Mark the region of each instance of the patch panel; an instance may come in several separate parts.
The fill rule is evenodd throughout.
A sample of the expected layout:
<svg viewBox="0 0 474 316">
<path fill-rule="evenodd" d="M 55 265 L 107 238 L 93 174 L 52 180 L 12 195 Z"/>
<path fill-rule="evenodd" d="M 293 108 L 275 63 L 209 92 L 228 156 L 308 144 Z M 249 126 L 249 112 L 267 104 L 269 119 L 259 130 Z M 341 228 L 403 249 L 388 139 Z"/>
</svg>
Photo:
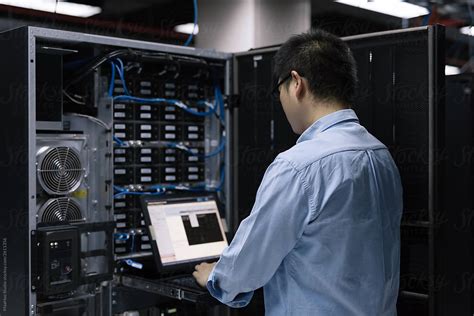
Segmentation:
<svg viewBox="0 0 474 316">
<path fill-rule="evenodd" d="M 181 182 L 182 178 L 181 177 L 181 166 L 179 165 L 175 165 L 173 166 L 165 166 L 161 167 L 161 182 L 164 183 L 177 183 Z"/>
<path fill-rule="evenodd" d="M 114 183 L 117 185 L 129 184 L 133 184 L 135 183 L 134 172 L 134 168 L 130 167 L 127 167 L 117 166 L 115 167 L 114 168 Z"/>
<path fill-rule="evenodd" d="M 183 132 L 182 139 L 186 141 L 203 141 L 204 139 L 204 125 L 202 124 L 184 124 L 183 127 Z"/>
<path fill-rule="evenodd" d="M 122 229 L 129 228 L 129 224 L 130 222 L 127 211 L 123 211 L 115 210 L 114 218 L 116 223 L 116 228 L 118 229 Z"/>
<path fill-rule="evenodd" d="M 144 166 L 138 167 L 138 165 L 135 169 L 136 182 L 137 184 L 146 185 L 150 185 L 154 184 L 159 183 L 161 179 L 160 176 L 160 168 L 158 167 Z"/>
<path fill-rule="evenodd" d="M 204 166 L 202 165 L 183 165 L 182 177 L 183 181 L 188 182 L 201 182 L 205 180 L 204 175 Z"/>
<path fill-rule="evenodd" d="M 115 211 L 122 212 L 125 210 L 134 209 L 132 208 L 138 207 L 137 200 L 136 202 L 137 198 L 136 196 L 126 195 L 121 195 L 114 198 L 114 207 Z"/>
<path fill-rule="evenodd" d="M 180 109 L 173 105 L 166 105 L 162 107 L 161 112 L 161 120 L 167 122 L 178 122 L 182 119 L 182 114 Z"/>
<path fill-rule="evenodd" d="M 213 174 L 219 174 L 219 157 L 211 164 L 206 164 L 205 153 L 205 141 L 220 143 L 220 123 L 217 115 L 205 116 L 215 102 L 214 87 L 208 76 L 208 70 L 193 66 L 183 65 L 177 66 L 172 62 L 157 61 L 157 62 L 129 60 L 123 56 L 124 72 L 128 90 L 133 92 L 135 99 L 124 97 L 125 101 L 115 102 L 114 107 L 114 135 L 118 138 L 114 151 L 114 178 L 116 186 L 130 188 L 137 193 L 133 195 L 118 195 L 115 199 L 115 212 L 117 216 L 117 232 L 132 231 L 137 232 L 144 224 L 140 207 L 140 192 L 157 185 L 172 186 L 182 186 L 206 183 L 206 168 L 214 169 Z M 116 241 L 117 256 L 132 255 L 130 252 L 151 251 L 148 236 L 140 236 L 145 239 L 135 238 L 131 245 L 131 239 L 120 239 Z M 187 107 L 187 111 L 173 102 L 151 102 L 149 98 L 170 99 L 177 100 Z M 115 86 L 121 88 L 120 94 L 126 94 L 121 82 L 114 82 Z"/>
<path fill-rule="evenodd" d="M 132 123 L 122 122 L 117 122 L 113 125 L 114 129 L 114 135 L 118 138 L 122 140 L 131 140 L 135 139 L 135 134 L 134 127 Z"/>
<path fill-rule="evenodd" d="M 190 150 L 193 152 L 193 155 L 181 151 L 178 155 L 179 157 L 179 161 L 185 163 L 203 163 L 204 161 L 204 157 L 203 159 L 204 153 L 204 148 L 202 147 L 194 147 Z"/>
<path fill-rule="evenodd" d="M 176 83 L 172 82 L 165 82 L 163 85 L 163 96 L 166 98 L 176 98 L 178 95 L 177 91 L 177 87 Z"/>
<path fill-rule="evenodd" d="M 141 105 L 136 105 L 134 106 L 135 114 L 135 119 L 138 120 L 145 120 L 156 121 L 160 119 L 160 114 L 162 106 L 161 105 L 153 104 L 139 104 Z"/>
<path fill-rule="evenodd" d="M 135 138 L 136 140 L 149 141 L 156 141 L 160 140 L 160 128 L 159 124 L 151 123 L 136 123 L 135 126 Z"/>
<path fill-rule="evenodd" d="M 159 148 L 138 148 L 137 147 L 136 152 L 137 157 L 135 163 L 140 164 L 156 164 L 160 163 L 161 151 L 163 150 Z"/>
<path fill-rule="evenodd" d="M 182 126 L 178 124 L 163 124 L 162 123 L 160 132 L 161 130 L 162 139 L 168 141 L 179 141 L 181 140 L 182 130 Z"/>
<path fill-rule="evenodd" d="M 133 120 L 134 118 L 134 104 L 125 102 L 121 102 L 119 103 L 115 103 L 113 106 L 114 111 L 113 118 L 114 116 L 114 121 L 129 120 Z"/>
<path fill-rule="evenodd" d="M 168 149 L 163 149 L 162 153 L 164 154 L 160 157 L 162 157 L 160 160 L 161 162 L 166 163 L 174 163 L 178 162 L 178 158 L 179 150 L 170 148 L 166 148 Z"/>
<path fill-rule="evenodd" d="M 121 147 L 118 147 L 114 148 L 114 164 L 117 165 L 126 165 L 133 164 L 135 160 L 135 152 L 134 148 Z"/>
<path fill-rule="evenodd" d="M 158 86 L 157 86 L 155 81 L 151 79 L 142 78 L 140 79 L 135 80 L 134 84 L 135 90 L 139 96 L 144 97 L 154 97 L 157 93 Z"/>
</svg>

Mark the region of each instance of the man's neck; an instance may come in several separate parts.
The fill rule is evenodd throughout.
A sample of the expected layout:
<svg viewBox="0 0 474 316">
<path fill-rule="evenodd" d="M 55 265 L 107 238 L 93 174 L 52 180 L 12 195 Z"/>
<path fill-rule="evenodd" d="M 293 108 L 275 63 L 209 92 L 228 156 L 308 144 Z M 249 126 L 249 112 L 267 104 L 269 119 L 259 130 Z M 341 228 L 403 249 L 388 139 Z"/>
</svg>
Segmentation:
<svg viewBox="0 0 474 316">
<path fill-rule="evenodd" d="M 306 125 L 305 130 L 315 122 L 321 118 L 327 115 L 343 109 L 347 109 L 349 108 L 337 103 L 321 102 L 317 102 L 314 106 L 312 111 L 309 116 L 308 114 L 308 119 L 305 125 Z"/>
</svg>

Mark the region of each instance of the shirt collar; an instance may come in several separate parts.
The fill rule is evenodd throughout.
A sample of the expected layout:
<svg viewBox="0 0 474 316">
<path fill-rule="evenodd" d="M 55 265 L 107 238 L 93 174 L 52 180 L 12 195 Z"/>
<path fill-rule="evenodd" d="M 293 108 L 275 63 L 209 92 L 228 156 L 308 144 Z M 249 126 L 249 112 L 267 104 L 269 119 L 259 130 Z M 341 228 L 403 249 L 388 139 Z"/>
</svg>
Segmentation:
<svg viewBox="0 0 474 316">
<path fill-rule="evenodd" d="M 297 141 L 297 143 L 312 139 L 318 134 L 338 124 L 343 122 L 350 121 L 358 122 L 358 117 L 352 109 L 343 109 L 345 110 L 340 110 L 329 114 L 322 117 L 316 121 L 301 134 Z"/>
</svg>

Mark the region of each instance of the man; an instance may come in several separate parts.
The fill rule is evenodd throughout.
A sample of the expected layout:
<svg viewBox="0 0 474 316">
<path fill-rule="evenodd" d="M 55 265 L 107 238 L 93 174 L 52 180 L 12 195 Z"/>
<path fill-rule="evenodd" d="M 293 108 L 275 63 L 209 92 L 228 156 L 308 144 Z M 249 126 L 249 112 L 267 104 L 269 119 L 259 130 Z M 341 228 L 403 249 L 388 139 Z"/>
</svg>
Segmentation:
<svg viewBox="0 0 474 316">
<path fill-rule="evenodd" d="M 387 148 L 359 124 L 356 114 L 350 109 L 356 90 L 356 69 L 354 60 L 348 46 L 340 39 L 321 30 L 291 37 L 280 49 L 274 59 L 278 93 L 286 116 L 294 132 L 301 134 L 295 146 L 279 155 L 267 170 L 258 191 L 252 212 L 241 224 L 231 244 L 223 253 L 217 264 L 204 263 L 196 266 L 194 276 L 202 286 L 206 286 L 214 297 L 233 308 L 247 305 L 255 289 L 264 286 L 265 309 L 268 315 L 396 316 L 396 305 L 399 283 L 399 231 L 402 208 L 402 189 L 398 171 Z"/>
</svg>

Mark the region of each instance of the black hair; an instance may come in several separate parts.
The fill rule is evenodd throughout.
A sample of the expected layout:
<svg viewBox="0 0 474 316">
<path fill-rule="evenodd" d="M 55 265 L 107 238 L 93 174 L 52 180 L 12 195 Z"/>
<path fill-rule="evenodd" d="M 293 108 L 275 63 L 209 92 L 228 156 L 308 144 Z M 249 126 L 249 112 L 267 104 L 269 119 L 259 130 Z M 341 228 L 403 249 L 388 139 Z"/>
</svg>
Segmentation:
<svg viewBox="0 0 474 316">
<path fill-rule="evenodd" d="M 355 61 L 351 52 L 347 44 L 339 38 L 334 35 L 322 30 L 317 29 L 309 32 L 293 36 L 284 43 L 274 57 L 274 78 L 275 82 L 284 78 L 294 70 L 309 81 L 309 89 L 315 98 L 325 101 L 335 101 L 349 107 L 354 101 L 357 85 L 357 71 Z M 285 83 L 288 87 L 289 80 Z"/>
</svg>

